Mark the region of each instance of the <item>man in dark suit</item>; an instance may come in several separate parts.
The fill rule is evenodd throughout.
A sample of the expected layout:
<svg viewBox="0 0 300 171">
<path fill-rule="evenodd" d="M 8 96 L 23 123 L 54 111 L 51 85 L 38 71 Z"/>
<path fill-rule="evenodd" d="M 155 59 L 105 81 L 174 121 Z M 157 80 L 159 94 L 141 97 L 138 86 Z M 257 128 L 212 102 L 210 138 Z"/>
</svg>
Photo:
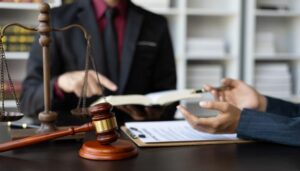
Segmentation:
<svg viewBox="0 0 300 171">
<path fill-rule="evenodd" d="M 147 11 L 135 5 L 128 0 L 78 0 L 71 4 L 60 7 L 51 11 L 51 23 L 53 28 L 59 28 L 71 24 L 79 24 L 84 26 L 91 35 L 91 42 L 93 46 L 93 55 L 98 73 L 94 71 L 89 72 L 89 79 L 87 93 L 87 106 L 95 100 L 105 91 L 105 95 L 116 94 L 143 94 L 176 88 L 176 71 L 173 50 L 167 23 L 166 19 L 160 16 Z M 74 29 L 64 32 L 55 32 L 51 33 L 52 42 L 50 46 L 51 85 L 51 98 L 52 110 L 59 111 L 58 122 L 64 124 L 67 122 L 71 122 L 69 116 L 70 110 L 76 107 L 83 83 L 86 45 L 83 35 L 78 29 Z M 27 75 L 23 83 L 23 92 L 21 96 L 21 107 L 24 113 L 31 115 L 35 115 L 43 109 L 43 102 L 42 54 L 37 40 L 32 48 L 28 62 Z M 130 106 L 123 106 L 121 109 L 129 115 L 120 114 L 121 112 L 117 111 L 117 118 L 121 123 L 131 119 L 139 120 L 152 119 L 172 119 L 176 108 L 171 106 L 162 108 L 145 108 Z M 97 82 L 97 76 L 99 77 L 106 90 L 101 90 Z"/>
<path fill-rule="evenodd" d="M 222 81 L 224 86 L 229 88 L 227 89 L 217 89 L 211 86 L 205 86 L 205 89 L 210 92 L 216 97 L 217 101 L 205 102 L 200 102 L 201 108 L 210 109 L 221 111 L 216 117 L 206 118 L 199 118 L 189 112 L 183 106 L 178 106 L 178 109 L 182 112 L 189 123 L 196 129 L 202 131 L 213 133 L 237 133 L 238 137 L 246 139 L 250 139 L 273 142 L 287 145 L 300 146 L 300 105 L 269 97 L 263 96 L 254 89 L 243 82 L 238 80 L 224 79 Z"/>
</svg>

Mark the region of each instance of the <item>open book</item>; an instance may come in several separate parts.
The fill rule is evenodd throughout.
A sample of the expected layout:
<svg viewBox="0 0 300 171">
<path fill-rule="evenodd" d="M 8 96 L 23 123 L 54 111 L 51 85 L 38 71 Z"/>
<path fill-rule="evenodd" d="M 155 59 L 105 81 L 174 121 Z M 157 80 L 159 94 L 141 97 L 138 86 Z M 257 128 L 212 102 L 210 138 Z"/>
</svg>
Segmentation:
<svg viewBox="0 0 300 171">
<path fill-rule="evenodd" d="M 142 105 L 146 106 L 157 105 L 163 105 L 167 104 L 181 100 L 188 99 L 196 99 L 201 97 L 201 94 L 195 92 L 197 91 L 190 89 L 186 89 L 184 90 L 171 90 L 152 93 L 151 93 L 144 95 L 114 95 L 100 98 L 95 102 L 91 105 L 93 106 L 93 105 L 105 102 L 109 102 L 111 104 L 115 106 L 122 105 Z"/>
<path fill-rule="evenodd" d="M 165 121 L 143 122 L 126 122 L 125 126 L 121 127 L 122 131 L 129 136 L 129 138 L 135 142 L 139 146 L 144 147 L 167 146 L 197 145 L 212 144 L 237 143 L 247 142 L 251 142 L 249 141 L 239 139 L 236 134 L 212 134 L 198 131 L 194 129 L 184 120 L 180 121 Z"/>
</svg>

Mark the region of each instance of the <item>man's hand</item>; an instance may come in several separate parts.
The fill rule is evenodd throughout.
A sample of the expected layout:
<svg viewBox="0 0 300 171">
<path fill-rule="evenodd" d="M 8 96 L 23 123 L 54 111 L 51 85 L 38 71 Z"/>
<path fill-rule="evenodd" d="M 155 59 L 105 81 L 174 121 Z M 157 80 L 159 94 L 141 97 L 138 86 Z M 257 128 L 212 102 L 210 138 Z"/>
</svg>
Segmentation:
<svg viewBox="0 0 300 171">
<path fill-rule="evenodd" d="M 147 107 L 135 105 L 124 105 L 122 106 L 118 106 L 116 107 L 126 113 L 135 120 L 139 121 L 148 120 L 159 120 L 164 113 L 166 108 L 165 106 L 156 107 Z"/>
<path fill-rule="evenodd" d="M 190 113 L 187 109 L 182 106 L 177 106 L 177 109 L 181 111 L 186 119 L 193 128 L 200 131 L 204 132 L 213 133 L 235 133 L 240 119 L 240 115 L 241 111 L 240 109 L 226 102 L 200 102 L 200 106 L 203 108 L 207 109 L 218 110 L 219 114 L 215 117 L 203 118 L 198 117 Z"/>
<path fill-rule="evenodd" d="M 227 78 L 220 81 L 222 82 L 222 86 L 229 87 L 224 89 L 219 90 L 209 85 L 204 85 L 204 89 L 212 93 L 214 97 L 215 97 L 217 101 L 226 102 L 238 107 L 240 109 L 246 108 L 253 109 L 261 111 L 265 111 L 267 105 L 266 98 L 255 90 L 255 89 L 243 82 L 239 80 L 235 80 Z"/>
<path fill-rule="evenodd" d="M 74 93 L 79 97 L 81 96 L 81 92 L 84 81 L 84 79 L 85 71 L 72 71 L 74 72 L 69 72 L 65 73 L 58 78 L 58 84 L 59 88 L 65 92 L 70 93 Z M 103 85 L 105 87 L 112 91 L 116 91 L 117 87 L 114 83 L 104 76 L 92 70 L 89 70 L 88 75 L 88 79 L 87 86 L 88 84 L 87 91 L 87 97 L 90 97 L 94 95 L 101 95 L 103 91 L 98 83 L 97 79 L 97 75 L 100 81 Z"/>
</svg>

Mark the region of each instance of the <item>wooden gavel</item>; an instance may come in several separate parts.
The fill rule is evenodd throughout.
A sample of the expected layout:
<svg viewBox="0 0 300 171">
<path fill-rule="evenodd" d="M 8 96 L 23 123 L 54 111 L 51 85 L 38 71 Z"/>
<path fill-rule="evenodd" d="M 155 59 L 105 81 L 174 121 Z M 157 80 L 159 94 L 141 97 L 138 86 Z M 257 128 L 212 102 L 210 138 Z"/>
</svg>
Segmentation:
<svg viewBox="0 0 300 171">
<path fill-rule="evenodd" d="M 108 103 L 101 103 L 90 108 L 89 110 L 92 117 L 92 122 L 76 127 L 70 127 L 69 129 L 57 131 L 50 133 L 36 135 L 29 137 L 0 144 L 0 152 L 2 152 L 16 149 L 58 138 L 83 132 L 93 131 L 94 130 L 96 131 L 97 141 L 91 141 L 85 142 L 79 152 L 79 155 L 84 158 L 95 160 L 117 160 L 135 156 L 137 155 L 137 150 L 135 146 L 130 142 L 126 140 L 118 140 L 117 125 L 115 114 L 111 112 L 112 106 Z"/>
</svg>

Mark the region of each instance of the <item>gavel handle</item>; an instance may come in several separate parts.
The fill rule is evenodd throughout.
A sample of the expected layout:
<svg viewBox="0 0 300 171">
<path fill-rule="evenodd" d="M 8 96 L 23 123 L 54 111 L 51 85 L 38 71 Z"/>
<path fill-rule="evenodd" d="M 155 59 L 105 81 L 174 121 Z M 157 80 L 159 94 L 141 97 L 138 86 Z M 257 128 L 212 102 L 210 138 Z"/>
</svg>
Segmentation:
<svg viewBox="0 0 300 171">
<path fill-rule="evenodd" d="M 43 142 L 54 139 L 70 135 L 74 135 L 74 134 L 82 132 L 86 132 L 94 130 L 94 127 L 92 123 L 87 123 L 83 125 L 76 127 L 71 127 L 67 129 L 53 132 L 54 133 L 48 133 L 37 135 L 32 136 L 25 138 L 12 141 L 0 144 L 0 152 L 2 152 L 16 149 Z"/>
</svg>

